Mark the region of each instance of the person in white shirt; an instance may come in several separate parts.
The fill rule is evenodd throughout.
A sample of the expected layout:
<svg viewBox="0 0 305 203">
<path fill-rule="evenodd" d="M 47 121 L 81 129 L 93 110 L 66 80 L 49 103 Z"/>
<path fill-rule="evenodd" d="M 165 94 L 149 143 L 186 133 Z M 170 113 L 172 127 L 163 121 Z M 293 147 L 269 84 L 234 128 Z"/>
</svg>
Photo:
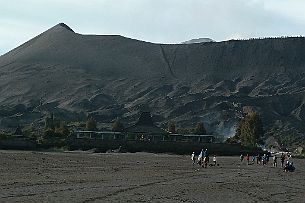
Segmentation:
<svg viewBox="0 0 305 203">
<path fill-rule="evenodd" d="M 216 155 L 215 156 L 214 154 L 213 159 L 214 166 L 216 166 L 217 162 Z"/>
<path fill-rule="evenodd" d="M 273 157 L 273 166 L 276 167 L 277 167 L 277 158 L 275 154 Z"/>
<path fill-rule="evenodd" d="M 196 161 L 195 156 L 195 152 L 193 152 L 191 156 L 191 159 L 193 163 L 194 166 L 195 163 L 195 159 Z"/>
</svg>

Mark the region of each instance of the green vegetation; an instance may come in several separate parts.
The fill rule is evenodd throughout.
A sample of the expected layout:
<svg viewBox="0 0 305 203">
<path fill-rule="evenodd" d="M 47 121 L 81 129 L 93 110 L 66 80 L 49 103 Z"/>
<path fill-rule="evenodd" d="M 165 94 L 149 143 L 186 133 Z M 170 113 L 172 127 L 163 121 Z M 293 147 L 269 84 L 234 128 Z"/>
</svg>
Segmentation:
<svg viewBox="0 0 305 203">
<path fill-rule="evenodd" d="M 112 125 L 112 131 L 117 132 L 123 132 L 125 128 L 124 127 L 124 126 L 120 121 L 119 119 L 116 119 L 114 123 Z"/>
<path fill-rule="evenodd" d="M 56 137 L 67 137 L 70 133 L 69 129 L 67 127 L 66 123 L 61 121 L 58 119 L 54 118 L 53 114 L 51 114 L 51 117 L 46 117 L 45 120 L 45 128 L 43 137 L 45 138 Z"/>
<path fill-rule="evenodd" d="M 54 128 L 59 128 L 60 126 L 60 120 L 55 118 L 54 119 L 54 115 L 52 113 L 50 117 L 46 117 L 45 120 L 45 129 L 49 129 L 54 131 L 56 129 Z"/>
<path fill-rule="evenodd" d="M 91 117 L 87 120 L 86 125 L 86 130 L 92 131 L 96 131 L 97 129 L 97 124 L 95 120 Z"/>
<path fill-rule="evenodd" d="M 263 131 L 263 127 L 259 114 L 256 112 L 250 112 L 241 120 L 237 127 L 235 136 L 226 140 L 227 143 L 236 143 L 240 142 L 242 145 L 252 147 L 256 147 L 257 145 L 262 143 Z"/>
<path fill-rule="evenodd" d="M 58 119 L 54 118 L 53 114 L 51 114 L 51 117 L 46 117 L 45 122 L 45 127 L 44 131 L 42 135 L 36 135 L 36 141 L 40 144 L 47 146 L 59 147 L 60 148 L 64 146 L 65 146 L 65 140 L 70 134 L 70 132 L 65 122 L 61 121 Z M 31 130 L 26 133 L 31 136 L 34 137 L 33 132 Z"/>
<path fill-rule="evenodd" d="M 198 122 L 200 123 L 197 123 L 196 128 L 194 130 L 194 134 L 201 135 L 202 135 L 206 134 L 206 130 L 203 123 L 202 122 Z"/>
<path fill-rule="evenodd" d="M 69 128 L 68 130 L 67 126 L 65 122 L 60 122 L 60 126 L 59 128 L 55 128 L 55 133 L 65 136 L 68 136 L 70 133 Z"/>
<path fill-rule="evenodd" d="M 176 123 L 173 121 L 169 121 L 168 124 L 168 132 L 172 133 L 176 133 Z"/>
</svg>

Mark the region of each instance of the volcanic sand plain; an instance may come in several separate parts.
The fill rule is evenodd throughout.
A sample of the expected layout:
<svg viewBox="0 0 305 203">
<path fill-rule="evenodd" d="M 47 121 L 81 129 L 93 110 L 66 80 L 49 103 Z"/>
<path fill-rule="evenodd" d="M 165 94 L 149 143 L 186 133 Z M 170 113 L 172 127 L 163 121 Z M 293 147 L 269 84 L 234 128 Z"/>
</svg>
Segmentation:
<svg viewBox="0 0 305 203">
<path fill-rule="evenodd" d="M 204 168 L 192 164 L 189 156 L 162 154 L 140 153 L 112 153 L 70 152 L 7 151 L 0 151 L 0 202 L 77 202 L 81 203 L 92 202 L 228 202 L 293 202 L 298 203 L 305 202 L 305 159 L 293 159 L 296 169 L 294 173 L 284 173 L 280 167 L 272 167 L 270 162 L 266 167 L 257 164 L 249 165 L 240 162 L 238 157 L 217 157 L 219 166 Z"/>
</svg>

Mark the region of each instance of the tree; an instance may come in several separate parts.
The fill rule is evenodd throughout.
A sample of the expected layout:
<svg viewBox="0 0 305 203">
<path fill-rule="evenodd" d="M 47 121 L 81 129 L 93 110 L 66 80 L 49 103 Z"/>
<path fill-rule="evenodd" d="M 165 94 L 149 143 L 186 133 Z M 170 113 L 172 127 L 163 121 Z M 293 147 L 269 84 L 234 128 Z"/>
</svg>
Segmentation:
<svg viewBox="0 0 305 203">
<path fill-rule="evenodd" d="M 236 130 L 236 138 L 240 138 L 239 139 L 242 145 L 255 147 L 256 146 L 261 143 L 261 141 L 263 134 L 263 127 L 262 122 L 258 113 L 257 112 L 253 112 L 248 114 L 240 121 L 240 122 Z"/>
<path fill-rule="evenodd" d="M 125 129 L 123 124 L 121 123 L 119 119 L 116 119 L 114 123 L 112 125 L 112 131 L 117 132 L 121 132 L 125 130 L 123 129 Z"/>
<path fill-rule="evenodd" d="M 176 133 L 176 123 L 173 121 L 169 121 L 168 124 L 168 132 L 172 133 Z"/>
<path fill-rule="evenodd" d="M 86 130 L 92 131 L 96 131 L 97 129 L 97 124 L 95 120 L 91 117 L 87 120 L 86 125 Z"/>
<path fill-rule="evenodd" d="M 56 136 L 55 135 L 55 133 L 53 129 L 48 128 L 46 129 L 45 129 L 44 133 L 44 137 L 48 138 Z"/>
<path fill-rule="evenodd" d="M 56 133 L 59 134 L 66 136 L 67 136 L 71 133 L 70 132 L 65 122 L 60 122 L 60 126 L 57 128 L 55 130 Z"/>
<path fill-rule="evenodd" d="M 52 117 L 46 117 L 45 120 L 45 130 L 50 130 L 48 129 L 54 130 L 55 126 L 54 128 L 53 117 L 53 115 L 50 116 Z"/>
<path fill-rule="evenodd" d="M 225 140 L 225 143 L 230 144 L 234 144 L 238 143 L 238 139 L 237 141 L 236 136 L 232 136 L 234 137 L 230 137 Z"/>
<path fill-rule="evenodd" d="M 196 128 L 194 130 L 194 134 L 201 135 L 202 135 L 206 134 L 206 130 L 203 123 L 202 122 L 198 122 L 200 123 L 197 123 Z"/>
<path fill-rule="evenodd" d="M 45 118 L 45 130 L 52 130 L 54 131 L 55 129 L 60 127 L 60 123 L 61 123 L 59 119 L 55 118 L 53 114 L 51 114 L 49 118 L 49 116 Z"/>
</svg>

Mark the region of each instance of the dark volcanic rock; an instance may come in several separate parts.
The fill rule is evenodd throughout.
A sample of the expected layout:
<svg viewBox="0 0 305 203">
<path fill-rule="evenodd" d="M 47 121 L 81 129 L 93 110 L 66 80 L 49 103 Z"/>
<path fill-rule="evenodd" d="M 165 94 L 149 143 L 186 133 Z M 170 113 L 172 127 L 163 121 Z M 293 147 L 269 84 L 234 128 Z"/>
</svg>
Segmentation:
<svg viewBox="0 0 305 203">
<path fill-rule="evenodd" d="M 291 134 L 304 135 L 305 101 L 304 97 L 305 83 L 305 38 L 286 38 L 238 41 L 213 42 L 194 44 L 179 44 L 173 45 L 155 44 L 136 40 L 114 35 L 82 35 L 76 33 L 66 25 L 61 23 L 15 49 L 0 57 L 0 114 L 2 127 L 8 124 L 17 126 L 18 118 L 23 123 L 39 122 L 48 111 L 56 112 L 57 116 L 71 120 L 82 119 L 85 114 L 96 115 L 97 121 L 107 123 L 116 117 L 123 117 L 125 121 L 135 121 L 141 111 L 148 111 L 162 119 L 157 122 L 163 125 L 170 120 L 175 120 L 179 126 L 190 127 L 197 122 L 204 122 L 207 126 L 209 133 L 221 134 L 228 136 L 234 134 L 234 125 L 242 116 L 243 107 L 248 106 L 259 111 L 262 115 L 267 134 Z"/>
</svg>

